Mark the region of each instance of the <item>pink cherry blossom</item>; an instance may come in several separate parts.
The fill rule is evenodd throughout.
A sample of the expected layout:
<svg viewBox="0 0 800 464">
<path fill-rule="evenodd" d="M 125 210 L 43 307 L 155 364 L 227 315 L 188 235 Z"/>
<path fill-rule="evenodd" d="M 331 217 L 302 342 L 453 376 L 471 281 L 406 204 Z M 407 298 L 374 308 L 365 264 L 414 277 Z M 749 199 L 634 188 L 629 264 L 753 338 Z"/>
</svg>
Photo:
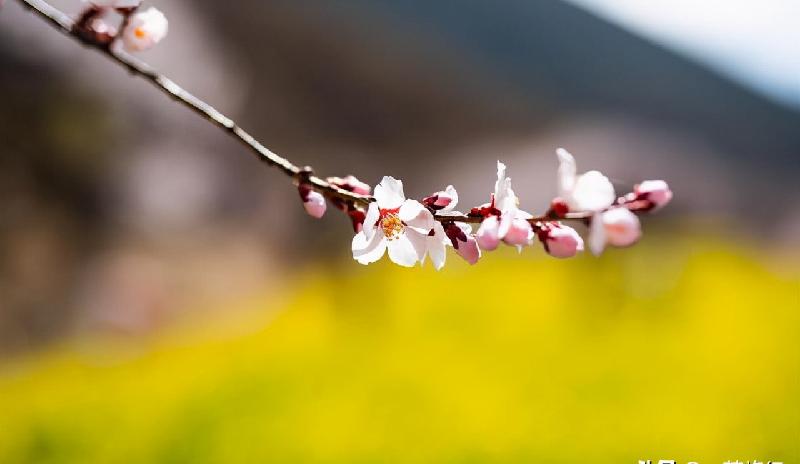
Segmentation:
<svg viewBox="0 0 800 464">
<path fill-rule="evenodd" d="M 606 211 L 597 213 L 593 216 L 590 230 L 589 241 L 589 245 L 593 254 L 597 255 L 601 254 L 607 244 L 617 247 L 626 247 L 635 243 L 641 236 L 641 225 L 638 217 L 625 207 L 615 207 Z"/>
<path fill-rule="evenodd" d="M 580 235 L 572 228 L 557 222 L 549 222 L 540 225 L 537 235 L 544 246 L 546 252 L 552 256 L 558 258 L 567 258 L 572 257 L 584 250 L 584 242 Z"/>
<path fill-rule="evenodd" d="M 470 225 L 462 222 L 453 222 L 445 224 L 444 229 L 446 234 L 457 254 L 473 266 L 481 258 L 481 251 L 478 245 L 476 238 L 472 233 L 472 229 Z"/>
<path fill-rule="evenodd" d="M 607 177 L 598 171 L 589 171 L 578 176 L 575 159 L 567 150 L 560 148 L 556 151 L 559 161 L 558 175 L 559 195 L 567 203 L 569 210 L 574 212 L 589 211 L 600 211 L 612 205 L 617 198 L 613 186 Z"/>
<path fill-rule="evenodd" d="M 321 218 L 324 214 L 326 210 L 326 201 L 324 196 L 318 192 L 315 191 L 311 191 L 304 202 L 304 207 L 307 213 L 311 216 L 315 218 Z"/>
<path fill-rule="evenodd" d="M 495 250 L 499 245 L 500 241 L 499 232 L 499 227 L 500 223 L 497 216 L 492 215 L 482 221 L 476 233 L 477 243 L 482 250 L 491 251 Z"/>
<path fill-rule="evenodd" d="M 418 201 L 405 198 L 402 182 L 387 175 L 375 189 L 375 201 L 369 205 L 361 231 L 354 236 L 352 243 L 353 258 L 361 264 L 369 264 L 378 260 L 388 251 L 389 257 L 396 264 L 407 267 L 413 266 L 422 258 L 417 250 L 427 250 L 427 236 L 434 226 L 433 215 Z"/>
<path fill-rule="evenodd" d="M 123 44 L 126 50 L 132 52 L 140 52 L 151 48 L 159 42 L 167 35 L 168 29 L 168 23 L 167 19 L 162 12 L 155 8 L 151 7 L 145 11 L 135 13 L 130 18 L 127 27 L 122 32 L 122 36 Z"/>
<path fill-rule="evenodd" d="M 667 183 L 662 180 L 647 180 L 642 182 L 634 187 L 634 194 L 635 200 L 649 202 L 651 206 L 649 209 L 655 211 L 663 207 L 671 201 L 673 194 Z"/>
</svg>

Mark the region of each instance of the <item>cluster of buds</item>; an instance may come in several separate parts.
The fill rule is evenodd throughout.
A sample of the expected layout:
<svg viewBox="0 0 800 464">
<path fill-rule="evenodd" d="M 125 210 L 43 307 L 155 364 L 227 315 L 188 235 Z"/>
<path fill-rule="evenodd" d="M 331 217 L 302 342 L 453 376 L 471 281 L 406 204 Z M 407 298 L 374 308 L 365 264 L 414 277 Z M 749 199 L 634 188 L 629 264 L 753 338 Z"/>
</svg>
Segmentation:
<svg viewBox="0 0 800 464">
<path fill-rule="evenodd" d="M 168 31 L 168 21 L 162 12 L 153 7 L 140 12 L 141 0 L 90 0 L 85 2 L 87 6 L 75 22 L 72 30 L 86 41 L 100 45 L 110 46 L 120 40 L 124 49 L 130 52 L 140 52 L 150 49 L 164 38 Z M 106 20 L 107 14 L 112 10 L 118 12 L 123 18 L 118 30 Z"/>
<path fill-rule="evenodd" d="M 588 245 L 593 254 L 598 255 L 608 246 L 627 247 L 638 241 L 642 233 L 638 214 L 655 211 L 666 205 L 673 196 L 668 184 L 661 180 L 648 180 L 636 185 L 631 193 L 618 197 L 610 180 L 597 170 L 578 175 L 574 157 L 564 149 L 558 149 L 558 185 L 559 193 L 544 216 L 536 217 L 520 208 L 520 202 L 513 190 L 504 164 L 498 161 L 496 182 L 489 202 L 473 208 L 466 214 L 455 210 L 459 200 L 457 191 L 452 185 L 419 201 L 406 198 L 401 181 L 387 175 L 374 189 L 374 195 L 365 212 L 351 201 L 331 197 L 331 203 L 350 216 L 356 233 L 351 245 L 354 259 L 364 265 L 380 260 L 388 252 L 390 260 L 402 266 L 410 267 L 429 259 L 437 270 L 445 265 L 447 247 L 452 247 L 459 256 L 474 265 L 484 252 L 497 249 L 501 243 L 515 247 L 520 251 L 538 240 L 549 255 L 558 258 L 573 257 L 584 250 L 584 240 L 576 230 L 564 224 L 565 220 L 578 220 L 589 226 Z M 320 218 L 325 212 L 325 197 L 301 181 L 299 191 L 307 212 L 314 217 Z M 369 195 L 371 188 L 351 175 L 345 178 L 327 178 L 330 184 L 344 190 L 362 195 Z M 476 231 L 472 230 L 472 223 L 480 223 Z"/>
</svg>

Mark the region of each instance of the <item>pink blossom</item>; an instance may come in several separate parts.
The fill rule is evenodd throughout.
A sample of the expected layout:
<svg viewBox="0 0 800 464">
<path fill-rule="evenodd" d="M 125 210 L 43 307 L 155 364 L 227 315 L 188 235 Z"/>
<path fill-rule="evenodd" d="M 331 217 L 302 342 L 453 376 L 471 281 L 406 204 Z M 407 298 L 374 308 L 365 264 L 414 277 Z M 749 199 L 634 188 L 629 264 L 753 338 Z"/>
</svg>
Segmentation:
<svg viewBox="0 0 800 464">
<path fill-rule="evenodd" d="M 313 191 L 308 194 L 308 196 L 304 202 L 304 207 L 307 213 L 311 216 L 315 218 L 321 218 L 326 211 L 326 201 L 323 195 L 315 191 Z"/>
<path fill-rule="evenodd" d="M 558 258 L 567 258 L 572 257 L 584 250 L 584 242 L 580 235 L 572 228 L 557 222 L 549 222 L 541 225 L 538 235 L 539 239 L 543 244 L 546 252 L 552 256 Z"/>
<path fill-rule="evenodd" d="M 500 223 L 498 217 L 493 214 L 482 221 L 476 233 L 476 239 L 479 246 L 482 250 L 489 251 L 493 251 L 498 247 L 500 242 L 499 231 L 499 227 Z"/>
<path fill-rule="evenodd" d="M 159 42 L 167 35 L 168 29 L 168 23 L 167 19 L 162 12 L 155 8 L 151 7 L 145 11 L 136 13 L 131 16 L 127 26 L 122 33 L 123 44 L 126 50 L 132 52 L 139 52 L 151 48 Z"/>
<path fill-rule="evenodd" d="M 589 238 L 589 244 L 593 254 L 597 255 L 601 254 L 606 245 L 611 245 L 617 247 L 626 247 L 631 245 L 638 241 L 642 234 L 639 218 L 633 213 L 625 207 L 615 207 L 606 211 L 595 214 L 592 219 Z"/>
<path fill-rule="evenodd" d="M 635 186 L 634 191 L 635 199 L 648 201 L 652 205 L 650 209 L 653 211 L 657 210 L 663 207 L 671 201 L 673 194 L 667 183 L 662 180 L 646 180 Z"/>
<path fill-rule="evenodd" d="M 600 211 L 610 206 L 617 199 L 613 186 L 607 177 L 598 171 L 589 171 L 578 176 L 575 159 L 567 150 L 560 148 L 556 151 L 559 161 L 558 175 L 559 195 L 569 205 L 569 210 L 574 212 L 589 211 Z"/>
<path fill-rule="evenodd" d="M 427 250 L 427 238 L 434 225 L 433 215 L 418 201 L 405 198 L 402 182 L 387 175 L 375 189 L 375 201 L 370 203 L 363 224 L 362 230 L 355 235 L 352 242 L 353 258 L 361 264 L 369 264 L 378 260 L 388 251 L 389 258 L 398 265 L 409 267 L 413 266 L 424 257 L 418 250 Z"/>
</svg>

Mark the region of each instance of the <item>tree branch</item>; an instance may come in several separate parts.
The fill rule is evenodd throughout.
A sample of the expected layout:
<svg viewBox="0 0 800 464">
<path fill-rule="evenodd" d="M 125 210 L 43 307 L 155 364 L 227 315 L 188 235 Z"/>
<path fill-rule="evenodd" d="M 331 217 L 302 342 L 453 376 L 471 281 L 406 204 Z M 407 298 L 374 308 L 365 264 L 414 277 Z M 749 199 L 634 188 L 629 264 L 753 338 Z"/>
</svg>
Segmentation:
<svg viewBox="0 0 800 464">
<path fill-rule="evenodd" d="M 363 207 L 374 201 L 374 197 L 356 194 L 342 189 L 313 174 L 310 168 L 297 166 L 267 148 L 232 120 L 204 101 L 184 89 L 175 82 L 148 65 L 115 46 L 113 41 L 109 44 L 99 43 L 79 33 L 72 18 L 43 0 L 17 0 L 21 5 L 45 20 L 56 29 L 86 46 L 99 52 L 126 69 L 132 74 L 145 79 L 167 96 L 198 114 L 212 124 L 227 132 L 248 149 L 258 160 L 278 169 L 288 176 L 299 182 L 307 183 L 315 190 L 329 198 L 343 200 Z M 441 222 L 454 221 L 472 223 L 480 223 L 484 217 L 476 215 L 434 215 L 435 219 Z M 584 213 L 572 213 L 561 219 L 584 220 L 589 216 Z M 529 221 L 533 223 L 554 219 L 546 216 L 538 216 Z"/>
</svg>

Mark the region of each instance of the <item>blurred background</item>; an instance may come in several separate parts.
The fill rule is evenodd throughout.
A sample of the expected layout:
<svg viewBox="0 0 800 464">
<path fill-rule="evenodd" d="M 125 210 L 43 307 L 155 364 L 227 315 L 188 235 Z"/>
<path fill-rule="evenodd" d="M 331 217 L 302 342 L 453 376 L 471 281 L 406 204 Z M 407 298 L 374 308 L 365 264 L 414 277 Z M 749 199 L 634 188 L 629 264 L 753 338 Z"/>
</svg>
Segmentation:
<svg viewBox="0 0 800 464">
<path fill-rule="evenodd" d="M 286 177 L 255 162 L 235 141 L 96 53 L 89 52 L 10 0 L 0 10 L 0 462 L 636 462 L 640 459 L 718 462 L 729 460 L 800 461 L 800 188 L 800 5 L 797 1 L 471 0 L 452 1 L 390 0 L 153 1 L 170 19 L 170 36 L 142 58 L 233 118 L 273 150 L 324 175 L 354 175 L 373 185 L 384 174 L 404 179 L 408 196 L 421 197 L 453 183 L 465 208 L 485 201 L 495 179 L 495 160 L 504 160 L 526 209 L 542 212 L 556 190 L 554 149 L 563 145 L 576 155 L 580 170 L 601 169 L 624 189 L 645 178 L 665 178 L 677 195 L 668 209 L 644 220 L 645 236 L 636 247 L 562 262 L 547 258 L 540 249 L 494 251 L 472 268 L 451 255 L 444 271 L 400 269 L 384 262 L 363 268 L 350 257 L 351 225 L 332 209 L 320 222 L 307 217 Z M 77 15 L 81 1 L 62 0 L 53 4 Z"/>
</svg>

